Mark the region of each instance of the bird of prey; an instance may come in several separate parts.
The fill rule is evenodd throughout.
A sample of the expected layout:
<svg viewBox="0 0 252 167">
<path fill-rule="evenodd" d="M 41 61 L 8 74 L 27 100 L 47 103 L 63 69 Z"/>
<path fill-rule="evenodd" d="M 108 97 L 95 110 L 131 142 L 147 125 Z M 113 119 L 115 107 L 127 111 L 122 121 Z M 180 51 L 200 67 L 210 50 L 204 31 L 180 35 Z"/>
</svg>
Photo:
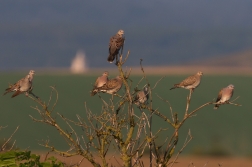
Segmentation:
<svg viewBox="0 0 252 167">
<path fill-rule="evenodd" d="M 174 88 L 173 86 L 170 90 L 177 88 L 182 88 L 189 89 L 193 91 L 195 88 L 199 86 L 201 80 L 201 76 L 204 74 L 200 71 L 198 72 L 194 75 L 188 77 L 181 82 L 177 84 L 174 84 Z"/>
<path fill-rule="evenodd" d="M 2 95 L 4 95 L 11 92 L 15 92 L 12 96 L 12 98 L 20 94 L 25 92 L 26 94 L 26 96 L 28 96 L 28 92 L 32 90 L 32 84 L 33 76 L 35 72 L 34 70 L 30 70 L 28 75 L 25 77 L 21 79 L 14 84 L 9 86 L 9 88 L 5 89 L 5 93 Z"/>
<path fill-rule="evenodd" d="M 233 94 L 234 90 L 234 85 L 231 84 L 226 87 L 220 90 L 220 91 L 216 100 L 216 103 L 219 103 L 215 105 L 214 109 L 218 109 L 220 105 L 225 103 L 229 101 Z"/>
<path fill-rule="evenodd" d="M 122 80 L 121 76 L 117 76 L 117 77 L 107 81 L 106 84 L 105 84 L 97 89 L 100 90 L 98 91 L 105 93 L 112 94 L 112 95 L 119 91 L 121 89 L 122 85 Z"/>
<path fill-rule="evenodd" d="M 93 96 L 99 91 L 98 87 L 99 88 L 105 85 L 108 80 L 108 75 L 110 74 L 106 71 L 102 74 L 103 75 L 97 78 L 95 83 L 93 87 L 93 90 L 91 92 L 91 96 Z"/>
<path fill-rule="evenodd" d="M 149 91 L 147 86 L 146 86 L 143 88 L 144 89 L 136 93 L 138 94 L 135 95 L 134 102 L 134 103 L 138 105 L 143 104 L 148 100 L 149 96 Z"/>
<path fill-rule="evenodd" d="M 116 62 L 118 59 L 118 54 L 120 49 L 123 48 L 125 38 L 124 37 L 124 32 L 123 30 L 119 30 L 116 35 L 115 35 L 110 38 L 109 47 L 109 55 L 107 59 L 108 62 L 112 63 L 116 57 Z"/>
</svg>

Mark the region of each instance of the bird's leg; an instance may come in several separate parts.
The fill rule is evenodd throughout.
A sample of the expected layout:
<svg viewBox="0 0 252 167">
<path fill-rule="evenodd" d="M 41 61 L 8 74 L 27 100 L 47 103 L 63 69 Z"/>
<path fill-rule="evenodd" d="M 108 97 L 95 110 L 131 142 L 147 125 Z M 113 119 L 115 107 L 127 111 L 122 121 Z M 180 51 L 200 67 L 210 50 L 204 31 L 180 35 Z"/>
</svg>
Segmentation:
<svg viewBox="0 0 252 167">
<path fill-rule="evenodd" d="M 119 62 L 118 59 L 118 53 L 116 56 L 116 60 L 115 65 L 117 65 L 117 67 Z"/>
<path fill-rule="evenodd" d="M 40 98 L 31 91 L 29 91 L 29 94 L 30 94 L 41 102 L 42 102 Z M 28 92 L 26 92 L 27 93 L 28 95 Z"/>
</svg>

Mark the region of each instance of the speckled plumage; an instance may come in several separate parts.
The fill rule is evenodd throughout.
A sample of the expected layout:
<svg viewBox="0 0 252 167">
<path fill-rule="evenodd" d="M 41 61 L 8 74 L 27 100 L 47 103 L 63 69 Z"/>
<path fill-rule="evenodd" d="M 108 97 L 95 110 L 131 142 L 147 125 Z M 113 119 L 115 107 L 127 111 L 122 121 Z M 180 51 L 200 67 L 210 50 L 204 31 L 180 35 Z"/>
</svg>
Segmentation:
<svg viewBox="0 0 252 167">
<path fill-rule="evenodd" d="M 147 86 L 146 86 L 143 88 L 144 89 L 136 93 L 138 94 L 135 95 L 134 102 L 135 104 L 139 105 L 140 104 L 144 104 L 146 101 L 147 103 L 147 101 L 149 97 L 149 91 Z"/>
<path fill-rule="evenodd" d="M 190 89 L 193 91 L 196 87 L 198 87 L 201 81 L 201 76 L 204 74 L 200 71 L 198 72 L 194 75 L 188 77 L 181 82 L 177 84 L 174 84 L 174 88 L 173 86 L 170 90 L 177 88 L 181 88 Z"/>
<path fill-rule="evenodd" d="M 5 93 L 2 95 L 6 95 L 6 94 L 11 92 L 15 92 L 12 96 L 12 98 L 20 94 L 26 92 L 24 93 L 28 93 L 28 92 L 32 90 L 32 84 L 33 76 L 35 72 L 34 70 L 30 70 L 28 75 L 25 77 L 21 79 L 14 84 L 9 86 L 9 88 L 5 89 Z M 29 94 L 25 94 L 27 95 Z"/>
<path fill-rule="evenodd" d="M 107 59 L 108 62 L 112 63 L 116 57 L 116 61 L 118 59 L 117 57 L 120 50 L 123 46 L 124 45 L 124 41 L 125 39 L 123 35 L 124 35 L 124 31 L 123 30 L 119 30 L 116 35 L 115 35 L 110 38 L 109 47 L 109 55 Z"/>
<path fill-rule="evenodd" d="M 114 94 L 118 92 L 121 89 L 122 85 L 122 78 L 119 76 L 117 76 L 117 77 L 107 81 L 106 84 L 105 83 L 102 87 L 98 88 L 99 90 L 99 91 L 110 94 Z"/>
</svg>

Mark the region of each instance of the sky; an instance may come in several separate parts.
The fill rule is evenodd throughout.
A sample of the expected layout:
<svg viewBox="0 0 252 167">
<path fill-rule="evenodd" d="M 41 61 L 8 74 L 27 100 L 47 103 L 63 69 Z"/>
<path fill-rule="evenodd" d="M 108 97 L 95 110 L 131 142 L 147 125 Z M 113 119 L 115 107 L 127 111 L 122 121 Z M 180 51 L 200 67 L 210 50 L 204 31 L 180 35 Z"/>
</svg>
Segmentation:
<svg viewBox="0 0 252 167">
<path fill-rule="evenodd" d="M 105 62 L 108 52 L 108 39 L 120 29 L 124 29 L 126 41 L 125 44 L 125 50 L 130 50 L 135 59 L 129 60 L 129 64 L 135 66 L 139 64 L 139 59 L 143 57 L 147 65 L 179 65 L 199 59 L 204 59 L 214 56 L 225 55 L 250 49 L 252 42 L 252 23 L 251 19 L 252 13 L 252 2 L 248 0 L 228 0 L 216 1 L 186 0 L 166 1 L 162 0 L 152 1 L 115 1 L 111 0 L 105 1 L 86 1 L 76 0 L 72 1 L 62 0 L 40 0 L 36 1 L 30 0 L 25 0 L 21 1 L 2 1 L 0 8 L 0 43 L 1 47 L 0 56 L 0 69 L 12 69 L 36 67 L 41 68 L 62 68 L 69 67 L 78 50 L 84 50 L 90 67 L 107 67 L 110 65 Z"/>
</svg>

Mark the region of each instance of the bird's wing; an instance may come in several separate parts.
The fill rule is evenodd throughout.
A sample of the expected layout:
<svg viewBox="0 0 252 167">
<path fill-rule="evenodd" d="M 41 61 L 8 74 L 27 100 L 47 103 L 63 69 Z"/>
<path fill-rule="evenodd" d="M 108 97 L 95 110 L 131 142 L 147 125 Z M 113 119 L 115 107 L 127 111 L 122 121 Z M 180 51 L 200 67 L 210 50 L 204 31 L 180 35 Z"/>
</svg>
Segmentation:
<svg viewBox="0 0 252 167">
<path fill-rule="evenodd" d="M 19 90 L 21 86 L 25 79 L 26 78 L 23 78 L 21 79 L 14 84 L 11 89 L 12 90 Z"/>
<path fill-rule="evenodd" d="M 20 90 L 17 90 L 12 96 L 12 98 L 17 96 L 22 93 Z"/>
<path fill-rule="evenodd" d="M 116 36 L 112 36 L 110 39 L 109 44 L 109 48 L 116 46 L 117 37 Z"/>
<path fill-rule="evenodd" d="M 101 77 L 98 77 L 95 82 L 94 87 L 95 88 L 96 88 L 99 82 L 99 78 Z"/>
<path fill-rule="evenodd" d="M 116 88 L 118 85 L 119 84 L 117 79 L 110 79 L 112 80 L 108 80 L 106 84 L 105 84 L 101 87 L 99 88 L 102 90 L 110 90 Z"/>
<path fill-rule="evenodd" d="M 189 76 L 189 77 L 183 80 L 180 84 L 180 85 L 187 86 L 191 85 L 195 83 L 197 79 L 196 76 Z"/>
<path fill-rule="evenodd" d="M 116 40 L 116 48 L 119 49 L 124 45 L 124 38 L 122 37 L 118 37 Z"/>
<path fill-rule="evenodd" d="M 221 89 L 218 94 L 218 96 L 216 100 L 217 103 L 220 99 L 221 101 L 223 90 L 224 89 Z"/>
</svg>

